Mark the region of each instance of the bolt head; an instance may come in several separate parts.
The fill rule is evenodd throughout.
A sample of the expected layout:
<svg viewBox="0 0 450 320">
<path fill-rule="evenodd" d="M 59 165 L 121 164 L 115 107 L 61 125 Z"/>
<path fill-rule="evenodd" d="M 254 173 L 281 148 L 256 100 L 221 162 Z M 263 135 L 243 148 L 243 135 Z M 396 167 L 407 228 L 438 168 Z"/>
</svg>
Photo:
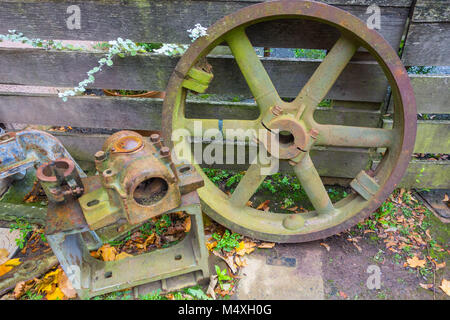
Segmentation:
<svg viewBox="0 0 450 320">
<path fill-rule="evenodd" d="M 168 156 L 170 153 L 170 148 L 168 147 L 162 147 L 160 151 L 160 154 L 163 156 Z"/>
<path fill-rule="evenodd" d="M 105 152 L 100 150 L 101 151 L 96 152 L 94 156 L 95 158 L 95 160 L 102 161 L 106 158 L 106 156 Z"/>
<path fill-rule="evenodd" d="M 283 108 L 281 106 L 275 105 L 277 106 L 273 106 L 271 109 L 271 110 L 273 114 L 273 115 L 278 116 L 282 114 L 283 112 Z"/>
<path fill-rule="evenodd" d="M 160 141 L 160 135 L 156 133 L 155 133 L 151 135 L 150 138 L 151 142 L 155 143 Z"/>
<path fill-rule="evenodd" d="M 319 134 L 319 131 L 316 129 L 312 128 L 309 132 L 311 137 L 315 139 L 316 139 Z"/>
</svg>

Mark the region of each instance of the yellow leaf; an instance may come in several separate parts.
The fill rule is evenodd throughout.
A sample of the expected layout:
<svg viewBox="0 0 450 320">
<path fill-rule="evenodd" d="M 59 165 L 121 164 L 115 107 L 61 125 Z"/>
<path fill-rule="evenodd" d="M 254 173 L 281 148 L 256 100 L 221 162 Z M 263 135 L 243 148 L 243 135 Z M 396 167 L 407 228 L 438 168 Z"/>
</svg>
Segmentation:
<svg viewBox="0 0 450 320">
<path fill-rule="evenodd" d="M 115 259 L 116 261 L 119 260 L 129 257 L 132 257 L 132 255 L 127 253 L 128 252 L 123 251 L 125 252 L 122 252 L 114 257 L 116 258 Z"/>
<path fill-rule="evenodd" d="M 47 294 L 46 297 L 47 300 L 63 300 L 65 297 L 64 293 L 63 293 L 59 287 L 56 287 L 54 291 L 52 292 Z"/>
<path fill-rule="evenodd" d="M 1 265 L 0 266 L 0 276 L 1 276 L 7 273 L 11 270 L 16 266 L 20 265 L 21 263 L 19 258 L 15 258 L 17 259 L 12 259 L 7 261 Z"/>
<path fill-rule="evenodd" d="M 215 242 L 207 243 L 206 244 L 207 248 L 209 251 L 213 251 L 213 250 L 217 245 L 217 241 L 213 241 Z"/>
<path fill-rule="evenodd" d="M 103 261 L 114 261 L 116 256 L 117 252 L 116 248 L 113 247 L 108 244 L 104 244 L 98 251 L 99 252 L 101 256 Z"/>
<path fill-rule="evenodd" d="M 426 264 L 426 260 L 421 260 L 416 256 L 412 257 L 414 258 L 408 258 L 407 261 L 407 265 L 410 267 L 415 268 L 419 267 L 420 268 L 424 267 Z"/>
<path fill-rule="evenodd" d="M 239 245 L 236 249 L 236 254 L 242 256 L 246 254 L 248 254 L 252 252 L 256 249 L 256 243 L 250 241 L 248 242 L 241 241 Z M 243 242 L 243 246 L 242 244 Z"/>
<path fill-rule="evenodd" d="M 450 281 L 449 281 L 445 279 L 443 279 L 441 285 L 438 287 L 443 291 L 449 296 L 450 296 Z"/>
<path fill-rule="evenodd" d="M 185 230 L 186 233 L 190 231 L 191 227 L 191 219 L 189 215 L 185 220 L 184 222 Z"/>
</svg>

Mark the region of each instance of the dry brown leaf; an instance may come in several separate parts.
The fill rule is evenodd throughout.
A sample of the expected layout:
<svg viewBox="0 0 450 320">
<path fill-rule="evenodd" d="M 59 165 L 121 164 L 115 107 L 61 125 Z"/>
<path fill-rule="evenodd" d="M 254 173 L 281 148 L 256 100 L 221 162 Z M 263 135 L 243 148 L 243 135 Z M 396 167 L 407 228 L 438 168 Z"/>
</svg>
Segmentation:
<svg viewBox="0 0 450 320">
<path fill-rule="evenodd" d="M 210 281 L 206 294 L 209 294 L 215 301 L 216 297 L 215 294 L 215 290 L 214 290 L 217 284 L 218 280 L 218 276 L 216 275 L 211 275 L 210 277 Z"/>
<path fill-rule="evenodd" d="M 206 246 L 209 251 L 213 251 L 213 250 L 217 245 L 217 241 L 212 241 L 214 242 L 208 242 L 207 241 Z"/>
<path fill-rule="evenodd" d="M 17 283 L 14 289 L 13 294 L 15 299 L 19 299 L 25 292 L 25 289 L 26 285 L 25 281 L 21 281 Z"/>
<path fill-rule="evenodd" d="M 77 294 L 76 290 L 73 288 L 72 284 L 69 280 L 63 270 L 60 274 L 59 272 L 58 286 L 61 291 L 64 295 L 65 297 L 70 298 L 74 298 L 78 295 Z M 47 298 L 49 301 L 48 297 L 47 295 Z"/>
<path fill-rule="evenodd" d="M 445 194 L 443 200 L 441 201 L 445 202 L 449 202 L 449 198 L 448 194 Z"/>
<path fill-rule="evenodd" d="M 405 264 L 410 267 L 413 268 L 421 268 L 425 266 L 426 264 L 426 260 L 421 260 L 416 256 L 415 256 L 411 258 L 408 258 Z"/>
<path fill-rule="evenodd" d="M 256 210 L 260 210 L 265 211 L 269 209 L 269 206 L 270 200 L 267 200 L 265 201 L 259 205 L 257 206 Z"/>
<path fill-rule="evenodd" d="M 450 281 L 449 281 L 445 279 L 443 279 L 441 285 L 438 287 L 442 289 L 441 290 L 449 296 L 450 296 Z"/>
<path fill-rule="evenodd" d="M 419 283 L 420 287 L 424 288 L 422 289 L 431 290 L 429 289 L 433 288 L 433 284 L 425 284 Z"/>
<path fill-rule="evenodd" d="M 237 267 L 234 262 L 234 256 L 230 255 L 231 256 L 225 256 L 221 255 L 218 251 L 214 250 L 213 253 L 215 255 L 225 261 L 230 269 L 234 275 L 237 271 Z"/>
<path fill-rule="evenodd" d="M 255 243 L 251 241 L 241 241 L 236 249 L 236 254 L 242 256 L 246 254 L 248 254 L 252 252 L 256 249 L 256 243 Z"/>
<path fill-rule="evenodd" d="M 352 242 L 355 247 L 356 247 L 359 252 L 362 252 L 362 248 L 355 242 Z"/>
<path fill-rule="evenodd" d="M 245 259 L 241 258 L 239 257 L 241 256 L 236 255 L 235 258 L 235 262 L 238 267 L 243 267 L 247 266 L 247 263 Z"/>
<path fill-rule="evenodd" d="M 256 247 L 264 249 L 269 248 L 273 248 L 275 245 L 275 243 L 269 243 L 265 242 L 260 244 Z"/>
<path fill-rule="evenodd" d="M 328 244 L 324 243 L 320 243 L 320 245 L 324 247 L 329 253 L 330 250 L 330 246 Z"/>
<path fill-rule="evenodd" d="M 446 262 L 445 261 L 439 264 L 438 264 L 433 260 L 434 265 L 435 263 L 436 270 L 438 270 L 444 268 L 446 266 Z"/>
</svg>

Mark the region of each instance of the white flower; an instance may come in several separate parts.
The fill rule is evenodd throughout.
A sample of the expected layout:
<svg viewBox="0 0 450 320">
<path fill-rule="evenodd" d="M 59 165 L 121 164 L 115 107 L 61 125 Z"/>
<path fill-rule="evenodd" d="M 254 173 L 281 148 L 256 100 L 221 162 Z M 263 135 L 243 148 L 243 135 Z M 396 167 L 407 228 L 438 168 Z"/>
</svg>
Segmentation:
<svg viewBox="0 0 450 320">
<path fill-rule="evenodd" d="M 200 37 L 207 36 L 207 28 L 206 28 L 200 25 L 202 24 L 197 23 L 193 29 L 188 29 L 187 32 L 188 32 L 192 42 L 193 42 L 199 38 Z"/>
</svg>

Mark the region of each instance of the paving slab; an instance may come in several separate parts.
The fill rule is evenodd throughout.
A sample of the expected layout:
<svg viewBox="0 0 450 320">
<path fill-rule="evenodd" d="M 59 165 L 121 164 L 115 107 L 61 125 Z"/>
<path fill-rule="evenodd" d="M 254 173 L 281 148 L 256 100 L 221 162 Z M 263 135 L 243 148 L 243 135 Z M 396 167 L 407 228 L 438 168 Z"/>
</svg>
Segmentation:
<svg viewBox="0 0 450 320">
<path fill-rule="evenodd" d="M 240 300 L 246 299 L 251 300 L 261 299 L 262 300 L 272 299 L 281 300 L 314 300 L 324 299 L 324 287 L 322 275 L 322 258 L 323 252 L 317 242 L 303 244 L 278 244 L 272 249 L 259 249 L 250 255 L 246 256 L 247 264 L 241 271 L 242 278 L 239 282 L 236 293 L 236 298 Z"/>
<path fill-rule="evenodd" d="M 20 231 L 18 230 L 13 230 L 10 233 L 10 229 L 6 228 L 0 228 L 0 249 L 5 249 L 9 252 L 8 258 L 12 258 L 18 249 L 15 239 L 19 237 L 20 235 Z"/>
</svg>

